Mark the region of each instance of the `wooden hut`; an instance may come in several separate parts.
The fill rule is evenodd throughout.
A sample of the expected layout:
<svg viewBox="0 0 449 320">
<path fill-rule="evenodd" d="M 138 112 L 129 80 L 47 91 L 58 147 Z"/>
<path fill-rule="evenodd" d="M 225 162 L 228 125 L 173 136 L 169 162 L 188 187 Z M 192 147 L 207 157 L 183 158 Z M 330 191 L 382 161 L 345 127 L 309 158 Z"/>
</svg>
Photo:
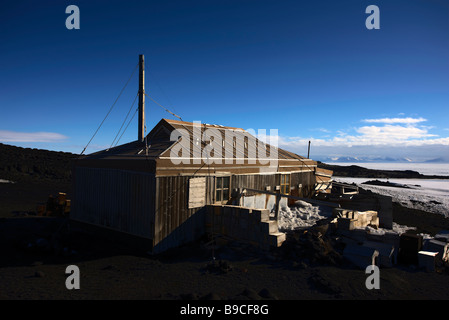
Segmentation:
<svg viewBox="0 0 449 320">
<path fill-rule="evenodd" d="M 205 232 L 204 219 L 205 206 L 212 204 L 230 204 L 243 205 L 242 190 L 246 189 L 266 191 L 278 192 L 299 197 L 311 197 L 314 193 L 319 175 L 316 162 L 279 148 L 262 141 L 243 129 L 208 124 L 162 119 L 145 137 L 142 132 L 143 126 L 139 124 L 138 140 L 88 155 L 76 160 L 73 167 L 74 192 L 71 219 L 149 239 L 152 244 L 152 252 L 159 252 L 193 240 Z M 143 112 L 139 112 L 141 118 L 145 117 Z M 144 109 L 142 100 L 139 108 Z M 142 96 L 140 100 L 144 99 L 142 86 Z M 244 195 L 251 196 L 251 192 Z"/>
</svg>

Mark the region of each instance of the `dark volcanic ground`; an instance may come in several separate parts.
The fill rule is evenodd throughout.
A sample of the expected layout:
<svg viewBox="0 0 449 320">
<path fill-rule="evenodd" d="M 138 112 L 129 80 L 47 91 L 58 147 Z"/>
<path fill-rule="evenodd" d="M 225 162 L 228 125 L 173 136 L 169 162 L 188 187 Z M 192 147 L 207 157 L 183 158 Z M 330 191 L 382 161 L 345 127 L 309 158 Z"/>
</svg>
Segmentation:
<svg viewBox="0 0 449 320">
<path fill-rule="evenodd" d="M 37 204 L 46 202 L 49 195 L 55 196 L 60 192 L 64 192 L 70 195 L 71 191 L 71 167 L 72 161 L 76 159 L 78 155 L 68 153 L 17 147 L 6 145 L 0 143 L 0 179 L 11 181 L 15 183 L 0 183 L 0 217 L 6 217 L 26 212 L 35 212 Z"/>
<path fill-rule="evenodd" d="M 70 199 L 71 190 L 70 173 L 70 161 L 75 155 L 0 146 L 0 178 L 15 181 L 15 183 L 0 183 L 0 299 L 145 299 L 168 300 L 191 299 L 275 299 L 286 300 L 309 299 L 449 299 L 449 273 L 444 269 L 436 273 L 426 273 L 413 266 L 400 265 L 391 269 L 383 268 L 380 274 L 381 290 L 368 290 L 365 286 L 366 275 L 363 270 L 358 269 L 339 257 L 339 246 L 330 238 L 322 241 L 312 230 L 308 233 L 291 233 L 282 247 L 270 252 L 263 252 L 246 244 L 230 241 L 221 241 L 214 249 L 206 243 L 208 239 L 156 256 L 149 256 L 142 247 L 133 246 L 134 242 L 126 241 L 122 238 L 100 233 L 69 222 L 66 218 L 38 217 L 32 215 L 38 203 L 44 203 L 49 195 L 65 191 Z M 394 221 L 400 224 L 418 227 L 418 232 L 433 234 L 442 229 L 449 229 L 449 221 L 442 216 L 405 208 L 394 203 Z M 65 268 L 73 263 L 81 269 L 81 290 L 67 290 L 65 286 Z M 5 149 L 13 150 L 14 155 L 5 156 Z M 331 250 L 332 259 L 322 253 Z"/>
<path fill-rule="evenodd" d="M 251 246 L 236 242 L 227 242 L 213 250 L 202 241 L 155 256 L 149 256 L 142 250 L 137 250 L 118 240 L 107 239 L 73 226 L 68 237 L 63 236 L 60 242 L 68 246 L 69 250 L 56 252 L 53 247 L 39 246 L 39 239 L 52 240 L 51 235 L 63 225 L 64 218 L 8 218 L 0 222 L 1 237 L 0 242 L 0 299 L 142 299 L 161 300 L 204 299 L 248 300 L 275 299 L 286 300 L 309 299 L 449 299 L 449 274 L 445 271 L 441 273 L 428 273 L 411 266 L 399 266 L 392 268 L 382 268 L 380 274 L 380 290 L 368 290 L 365 286 L 366 275 L 363 271 L 343 261 L 332 263 L 319 259 L 320 254 L 312 249 L 306 256 L 292 256 L 296 249 L 295 234 L 291 234 L 282 247 L 271 252 L 262 252 Z M 67 290 L 65 286 L 65 268 L 73 264 L 80 268 L 80 290 Z M 217 259 L 214 265 L 213 256 Z"/>
</svg>

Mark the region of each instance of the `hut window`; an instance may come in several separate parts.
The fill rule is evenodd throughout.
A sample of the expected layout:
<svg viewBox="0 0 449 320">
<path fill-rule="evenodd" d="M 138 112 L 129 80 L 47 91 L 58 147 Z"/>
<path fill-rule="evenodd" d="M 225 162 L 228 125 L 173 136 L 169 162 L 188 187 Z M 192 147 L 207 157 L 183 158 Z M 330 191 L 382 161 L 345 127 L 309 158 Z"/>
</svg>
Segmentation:
<svg viewBox="0 0 449 320">
<path fill-rule="evenodd" d="M 281 186 L 280 192 L 283 194 L 290 194 L 290 174 L 281 174 L 280 178 L 280 188 Z"/>
<path fill-rule="evenodd" d="M 227 203 L 230 197 L 230 179 L 229 175 L 224 177 L 216 177 L 215 199 L 215 202 L 223 203 Z"/>
</svg>

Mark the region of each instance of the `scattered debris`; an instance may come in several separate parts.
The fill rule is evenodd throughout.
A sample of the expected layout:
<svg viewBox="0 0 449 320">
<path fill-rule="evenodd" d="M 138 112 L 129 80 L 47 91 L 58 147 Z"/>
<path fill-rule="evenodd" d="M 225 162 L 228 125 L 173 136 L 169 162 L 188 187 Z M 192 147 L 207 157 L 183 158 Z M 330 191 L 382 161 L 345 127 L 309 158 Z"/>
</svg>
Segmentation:
<svg viewBox="0 0 449 320">
<path fill-rule="evenodd" d="M 42 271 L 36 271 L 34 275 L 34 276 L 38 278 L 42 278 L 46 276 L 45 275 Z"/>
<path fill-rule="evenodd" d="M 180 297 L 181 300 L 198 300 L 199 298 L 200 297 L 196 294 L 192 293 L 188 293 L 186 294 L 181 294 Z"/>
<path fill-rule="evenodd" d="M 30 215 L 34 215 L 33 214 L 32 212 L 20 211 L 14 211 L 13 213 L 14 217 L 26 217 Z"/>
<path fill-rule="evenodd" d="M 449 243 L 449 230 L 442 230 L 437 234 L 435 235 L 435 239 L 441 241 L 448 243 Z"/>
<path fill-rule="evenodd" d="M 389 267 L 387 268 L 393 267 L 396 261 L 395 260 L 395 255 L 394 257 L 395 250 L 393 245 L 391 244 L 372 241 L 367 241 L 363 243 L 364 248 L 365 247 L 372 248 L 378 252 L 376 263 L 378 265 L 381 267 Z"/>
<path fill-rule="evenodd" d="M 428 272 L 434 272 L 435 270 L 435 262 L 436 257 L 438 254 L 438 252 L 423 251 L 419 251 L 418 253 L 418 257 L 419 267 L 424 269 Z"/>
<path fill-rule="evenodd" d="M 278 300 L 278 297 L 269 291 L 267 288 L 263 288 L 263 289 L 259 291 L 258 295 L 263 298 L 266 299 L 274 300 Z"/>
<path fill-rule="evenodd" d="M 421 251 L 423 243 L 423 237 L 419 235 L 405 233 L 400 236 L 400 241 L 399 254 L 398 258 L 400 263 L 418 265 L 418 252 Z"/>
<path fill-rule="evenodd" d="M 346 230 L 352 230 L 356 228 L 364 228 L 368 226 L 372 227 L 376 229 L 379 227 L 379 219 L 376 211 L 369 211 L 361 212 L 353 210 L 348 210 L 339 208 L 335 208 L 333 211 L 334 216 L 337 218 L 337 225 L 339 229 Z"/>
<path fill-rule="evenodd" d="M 72 201 L 66 198 L 66 193 L 59 192 L 57 197 L 55 199 L 52 194 L 48 197 L 46 204 L 41 204 L 37 206 L 37 216 L 57 216 L 62 217 L 67 216 L 70 212 L 71 202 Z"/>
<path fill-rule="evenodd" d="M 335 294 L 333 295 L 339 294 L 343 291 L 342 290 L 338 285 L 334 284 L 331 280 L 327 279 L 326 278 L 322 273 L 318 271 L 314 271 L 312 275 L 309 279 L 309 283 L 311 286 L 319 291 L 329 294 Z"/>
<path fill-rule="evenodd" d="M 375 265 L 386 268 L 390 268 L 397 264 L 419 267 L 431 272 L 449 266 L 449 230 L 443 230 L 433 237 L 428 234 L 416 234 L 416 229 L 392 223 L 392 228 L 381 228 L 380 225 L 378 212 L 373 210 L 359 211 L 351 209 L 333 208 L 331 217 L 316 220 L 314 225 L 307 228 L 300 222 L 295 229 L 292 222 L 291 230 L 287 231 L 287 239 L 279 249 L 271 252 L 274 257 L 292 261 L 293 268 L 305 269 L 310 265 L 320 264 L 337 265 L 347 261 L 359 268 L 365 269 L 369 265 Z M 298 203 L 293 209 L 300 208 L 309 210 L 314 207 L 309 204 Z M 296 216 L 299 219 L 303 218 L 307 221 L 309 217 L 305 214 Z M 281 213 L 289 212 L 285 210 Z"/>
<path fill-rule="evenodd" d="M 376 259 L 379 255 L 379 251 L 371 247 L 360 245 L 349 244 L 345 248 L 343 254 L 344 257 L 360 268 L 363 269 L 370 265 L 376 265 Z"/>
<path fill-rule="evenodd" d="M 332 236 L 329 230 L 328 219 L 323 220 L 314 227 L 307 230 L 296 230 L 288 233 L 286 240 L 276 253 L 280 256 L 285 259 L 291 260 L 297 263 L 296 265 L 305 268 L 310 264 L 321 263 L 331 265 L 339 265 L 342 261 L 341 253 L 336 250 L 339 246 L 336 238 Z"/>
<path fill-rule="evenodd" d="M 217 294 L 213 292 L 211 292 L 209 293 L 204 296 L 199 299 L 201 300 L 222 300 L 222 298 Z"/>
<path fill-rule="evenodd" d="M 438 253 L 438 259 L 443 262 L 448 262 L 449 258 L 449 244 L 445 242 L 434 239 L 433 239 L 426 241 L 424 245 L 423 246 L 423 250 Z"/>
<path fill-rule="evenodd" d="M 227 273 L 233 269 L 233 266 L 229 264 L 230 263 L 225 260 L 216 260 L 214 259 L 213 261 L 207 264 L 205 268 L 206 272 L 210 273 L 221 274 Z"/>
<path fill-rule="evenodd" d="M 250 288 L 245 288 L 241 294 L 239 295 L 245 297 L 246 297 L 250 300 L 261 300 L 262 297 L 254 290 Z"/>
<path fill-rule="evenodd" d="M 271 292 L 271 291 L 266 288 L 261 289 L 259 292 L 251 288 L 246 287 L 239 293 L 235 295 L 227 297 L 224 297 L 214 292 L 210 292 L 206 295 L 202 295 L 195 293 L 190 293 L 180 294 L 178 298 L 182 300 L 278 300 L 278 297 Z"/>
<path fill-rule="evenodd" d="M 120 270 L 121 269 L 114 265 L 108 265 L 104 267 L 100 270 L 108 270 L 115 271 L 119 272 Z"/>
</svg>

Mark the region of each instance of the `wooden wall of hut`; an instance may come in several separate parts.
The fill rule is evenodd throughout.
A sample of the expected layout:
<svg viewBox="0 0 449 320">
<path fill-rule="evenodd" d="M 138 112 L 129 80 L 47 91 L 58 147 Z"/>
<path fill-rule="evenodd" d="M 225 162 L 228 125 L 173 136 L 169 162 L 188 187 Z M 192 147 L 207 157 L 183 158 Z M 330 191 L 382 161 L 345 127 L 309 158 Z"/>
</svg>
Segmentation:
<svg viewBox="0 0 449 320">
<path fill-rule="evenodd" d="M 231 188 L 247 188 L 266 191 L 268 186 L 271 192 L 276 192 L 276 186 L 280 186 L 281 182 L 281 176 L 280 172 L 275 174 L 259 175 L 235 175 L 232 177 Z M 305 171 L 303 172 L 295 172 L 290 174 L 290 186 L 295 196 L 308 198 L 311 197 L 314 191 L 315 177 L 314 173 L 311 171 Z M 248 196 L 252 193 L 248 192 Z"/>
<path fill-rule="evenodd" d="M 155 252 L 159 252 L 194 240 L 205 233 L 204 223 L 205 211 L 203 207 L 194 208 L 188 209 L 189 193 L 189 180 L 192 176 L 163 176 L 161 177 L 156 177 L 156 188 L 157 192 L 156 199 L 154 242 Z M 275 190 L 276 186 L 280 185 L 281 173 L 257 175 L 253 174 L 247 175 L 231 175 L 231 190 L 247 188 L 263 190 L 269 185 L 271 190 Z M 302 197 L 310 197 L 314 190 L 315 176 L 311 170 L 306 172 L 297 172 L 291 174 L 291 186 L 295 186 L 296 195 Z M 206 180 L 206 186 L 205 205 L 212 204 L 215 202 L 214 196 L 216 176 L 203 176 Z M 302 187 L 298 188 L 301 183 Z"/>
<path fill-rule="evenodd" d="M 205 233 L 205 205 L 214 204 L 215 182 L 216 178 L 213 174 L 204 176 L 205 182 L 205 192 L 204 205 L 189 208 L 189 180 L 196 177 L 180 175 L 174 176 L 156 176 L 150 173 L 113 169 L 77 167 L 74 176 L 74 199 L 71 219 L 123 232 L 153 240 L 153 252 L 157 253 L 195 240 Z M 231 175 L 230 191 L 237 189 L 248 188 L 259 190 L 266 190 L 267 185 L 274 193 L 281 180 L 281 173 L 261 174 Z M 310 197 L 313 192 L 315 181 L 314 172 L 310 171 L 290 173 L 291 194 L 301 197 Z"/>
<path fill-rule="evenodd" d="M 154 209 L 156 180 L 154 174 L 113 169 L 108 169 L 81 167 L 77 167 L 75 171 L 74 180 L 74 194 L 73 209 L 71 213 L 71 219 L 104 227 L 147 238 L 152 239 L 154 235 Z"/>
<path fill-rule="evenodd" d="M 156 186 L 157 192 L 156 196 L 155 223 L 155 227 L 153 244 L 155 253 L 164 251 L 169 248 L 175 247 L 181 244 L 190 242 L 194 240 L 205 233 L 204 215 L 205 207 L 188 208 L 189 184 L 189 180 L 194 177 L 188 176 L 162 176 L 156 178 Z M 206 176 L 206 191 L 205 204 L 210 204 L 213 200 L 213 196 L 215 179 L 214 176 Z"/>
</svg>

